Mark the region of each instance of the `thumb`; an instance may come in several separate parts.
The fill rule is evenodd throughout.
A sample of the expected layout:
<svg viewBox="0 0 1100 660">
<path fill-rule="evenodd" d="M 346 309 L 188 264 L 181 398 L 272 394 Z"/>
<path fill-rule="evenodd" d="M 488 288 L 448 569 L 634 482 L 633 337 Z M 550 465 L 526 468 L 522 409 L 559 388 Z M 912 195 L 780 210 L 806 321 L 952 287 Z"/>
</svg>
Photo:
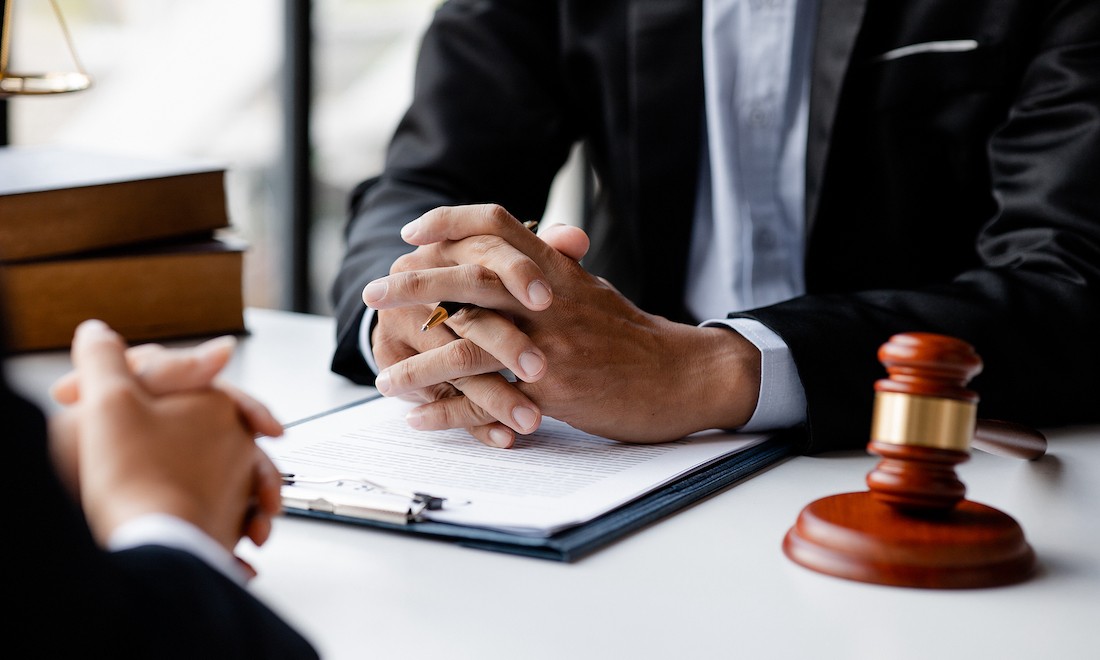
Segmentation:
<svg viewBox="0 0 1100 660">
<path fill-rule="evenodd" d="M 589 238 L 584 230 L 578 227 L 564 224 L 554 224 L 539 232 L 539 237 L 552 247 L 574 261 L 580 261 L 586 254 L 590 245 Z"/>
<path fill-rule="evenodd" d="M 126 346 L 121 336 L 109 328 L 104 322 L 97 320 L 89 320 L 80 324 L 76 330 L 72 347 L 72 361 L 77 372 L 82 396 L 96 396 L 111 387 L 133 379 L 126 360 L 125 353 Z"/>
</svg>

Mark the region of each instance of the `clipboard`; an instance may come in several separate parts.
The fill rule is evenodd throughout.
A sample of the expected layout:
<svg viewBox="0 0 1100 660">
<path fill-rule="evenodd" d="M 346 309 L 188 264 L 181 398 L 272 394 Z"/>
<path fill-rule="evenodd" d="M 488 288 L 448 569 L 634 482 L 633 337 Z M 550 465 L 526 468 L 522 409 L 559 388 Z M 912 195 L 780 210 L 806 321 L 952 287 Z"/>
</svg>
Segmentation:
<svg viewBox="0 0 1100 660">
<path fill-rule="evenodd" d="M 453 543 L 466 547 L 563 562 L 574 562 L 624 537 L 725 489 L 799 452 L 800 444 L 795 433 L 774 434 L 751 447 L 707 464 L 588 521 L 568 527 L 548 536 L 533 536 L 490 528 L 425 519 L 424 512 L 440 505 L 442 498 L 425 493 L 394 492 L 360 479 L 375 488 L 370 496 L 357 495 L 344 498 L 332 493 L 311 490 L 309 484 L 295 483 L 293 475 L 285 475 L 283 493 L 284 509 L 288 515 L 325 520 Z"/>
</svg>

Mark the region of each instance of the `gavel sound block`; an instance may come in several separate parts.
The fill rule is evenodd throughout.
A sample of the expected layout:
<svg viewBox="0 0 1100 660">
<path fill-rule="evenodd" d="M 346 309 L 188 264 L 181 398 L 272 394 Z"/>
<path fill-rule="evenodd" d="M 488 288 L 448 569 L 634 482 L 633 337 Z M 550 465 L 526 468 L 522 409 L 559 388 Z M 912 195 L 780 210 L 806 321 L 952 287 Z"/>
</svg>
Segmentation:
<svg viewBox="0 0 1100 660">
<path fill-rule="evenodd" d="M 1018 523 L 1004 512 L 965 499 L 965 487 L 956 475 L 954 466 L 968 459 L 970 443 L 975 432 L 977 395 L 964 387 L 981 370 L 982 362 L 969 344 L 953 338 L 927 333 L 897 334 L 881 347 L 878 355 L 890 376 L 875 383 L 876 396 L 869 450 L 883 459 L 865 478 L 870 491 L 840 494 L 814 501 L 804 509 L 784 539 L 783 550 L 790 559 L 810 569 L 838 577 L 877 584 L 927 588 L 973 588 L 998 586 L 1023 581 L 1033 573 L 1036 558 Z"/>
</svg>

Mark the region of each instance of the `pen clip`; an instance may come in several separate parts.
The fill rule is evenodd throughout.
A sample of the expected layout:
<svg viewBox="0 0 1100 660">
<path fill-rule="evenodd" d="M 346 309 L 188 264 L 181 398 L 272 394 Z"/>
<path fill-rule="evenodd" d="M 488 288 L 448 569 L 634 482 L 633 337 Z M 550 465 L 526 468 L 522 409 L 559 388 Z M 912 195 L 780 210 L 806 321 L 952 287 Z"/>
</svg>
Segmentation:
<svg viewBox="0 0 1100 660">
<path fill-rule="evenodd" d="M 348 482 L 360 484 L 366 486 L 373 491 L 405 498 L 417 504 L 423 504 L 423 509 L 430 510 L 441 510 L 447 498 L 422 492 L 393 489 L 372 480 L 360 476 L 340 475 L 328 477 L 311 477 L 285 472 L 279 472 L 283 485 L 308 484 L 324 484 L 329 483 L 338 485 L 342 482 Z"/>
<path fill-rule="evenodd" d="M 376 521 L 397 525 L 404 525 L 419 521 L 425 508 L 424 504 L 401 498 L 379 498 L 373 500 L 360 494 L 358 498 L 352 493 L 350 497 L 340 497 L 341 493 L 323 492 L 306 489 L 300 492 L 295 490 L 296 486 L 291 486 L 291 493 L 284 489 L 282 496 L 283 506 L 288 509 L 306 512 L 318 512 L 339 517 Z"/>
</svg>

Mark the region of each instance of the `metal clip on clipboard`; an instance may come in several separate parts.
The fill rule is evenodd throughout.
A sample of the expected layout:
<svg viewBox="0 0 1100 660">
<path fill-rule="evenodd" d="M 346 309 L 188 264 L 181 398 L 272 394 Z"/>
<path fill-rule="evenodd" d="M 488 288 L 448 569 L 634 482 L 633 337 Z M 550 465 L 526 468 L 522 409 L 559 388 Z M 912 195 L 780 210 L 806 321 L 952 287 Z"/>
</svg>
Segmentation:
<svg viewBox="0 0 1100 660">
<path fill-rule="evenodd" d="M 447 499 L 425 493 L 391 489 L 363 477 L 347 476 L 316 478 L 282 472 L 282 503 L 285 508 L 326 513 L 353 518 L 373 520 L 392 524 L 403 525 L 421 520 L 424 510 L 440 510 Z M 356 485 L 367 490 L 352 490 L 344 494 L 333 490 L 309 489 L 309 484 L 334 484 L 338 486 L 345 483 Z"/>
</svg>

